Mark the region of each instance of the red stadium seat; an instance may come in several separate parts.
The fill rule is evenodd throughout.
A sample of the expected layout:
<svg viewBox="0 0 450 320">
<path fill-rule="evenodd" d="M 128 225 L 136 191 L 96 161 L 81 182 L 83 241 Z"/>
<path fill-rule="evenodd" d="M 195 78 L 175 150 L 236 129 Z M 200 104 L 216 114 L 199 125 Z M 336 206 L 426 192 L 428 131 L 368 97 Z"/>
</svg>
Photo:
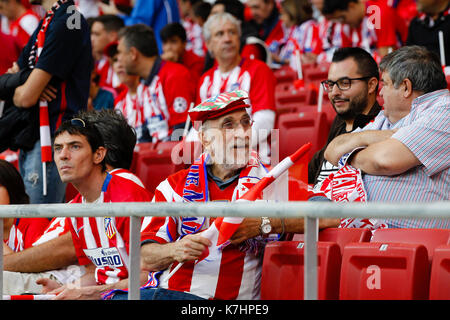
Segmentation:
<svg viewBox="0 0 450 320">
<path fill-rule="evenodd" d="M 325 114 L 312 111 L 310 112 L 288 113 L 279 115 L 277 126 L 279 129 L 279 144 L 278 142 L 279 159 L 283 159 L 297 150 L 300 146 L 311 141 L 312 147 L 310 151 L 308 161 L 309 161 L 316 151 L 321 149 L 325 145 L 329 131 L 329 127 L 327 123 Z"/>
<path fill-rule="evenodd" d="M 137 163 L 139 156 L 140 152 L 145 152 L 145 150 L 148 150 L 155 149 L 157 145 L 149 142 L 145 142 L 147 143 L 140 143 L 135 145 L 132 162 L 130 169 L 130 171 L 136 174 L 137 167 Z"/>
<path fill-rule="evenodd" d="M 290 67 L 288 66 L 284 66 L 279 69 L 274 71 L 274 75 L 276 79 L 276 84 L 283 83 L 293 83 L 297 78 L 297 72 Z"/>
<path fill-rule="evenodd" d="M 405 243 L 420 244 L 424 245 L 428 252 L 430 263 L 432 258 L 435 248 L 441 245 L 449 243 L 450 237 L 450 229 L 420 229 L 406 228 L 402 229 L 394 228 L 390 228 L 388 229 L 379 229 L 374 232 L 371 242 L 381 242 L 386 243 L 390 242 L 401 243 Z"/>
<path fill-rule="evenodd" d="M 148 145 L 146 148 L 142 148 L 137 152 L 135 153 L 136 159 L 136 166 L 135 173 L 142 181 L 147 189 L 153 193 L 158 184 L 168 177 L 170 175 L 184 168 L 184 164 L 182 160 L 180 160 L 180 156 L 176 147 L 181 142 L 172 142 L 163 144 L 158 147 Z"/>
<path fill-rule="evenodd" d="M 309 67 L 304 69 L 304 75 L 305 83 L 313 82 L 315 83 L 319 83 L 324 80 L 328 79 L 328 71 L 330 64 L 329 62 L 323 62 L 313 67 Z"/>
<path fill-rule="evenodd" d="M 342 260 L 340 286 L 340 299 L 345 300 L 424 300 L 428 299 L 430 266 L 428 259 L 428 254 L 425 246 L 417 244 L 399 243 L 350 243 L 345 246 Z"/>
<path fill-rule="evenodd" d="M 373 233 L 369 229 L 365 228 L 327 228 L 319 231 L 319 241 L 333 242 L 337 243 L 342 253 L 346 244 L 353 242 L 369 242 Z M 295 241 L 304 241 L 304 234 L 294 234 L 292 240 Z"/>
<path fill-rule="evenodd" d="M 315 93 L 308 90 L 304 87 L 297 89 L 293 84 L 289 84 L 285 83 L 277 86 L 275 90 L 276 112 L 278 115 L 289 112 L 296 112 L 299 105 L 309 105 L 313 103 L 309 103 L 317 98 L 312 96 Z"/>
<path fill-rule="evenodd" d="M 430 300 L 450 300 L 450 245 L 446 244 L 448 245 L 443 245 L 436 248 L 433 256 L 433 260 L 431 269 L 430 288 Z"/>
<path fill-rule="evenodd" d="M 261 287 L 261 299 L 284 300 L 304 300 L 303 290 L 304 286 L 304 243 L 296 241 L 281 241 L 268 244 L 265 249 L 262 272 Z M 318 299 L 323 300 L 331 299 L 334 300 L 338 299 L 339 283 L 339 277 L 341 258 L 339 248 L 336 243 L 326 242 L 317 242 L 318 264 Z"/>
<path fill-rule="evenodd" d="M 324 98 L 322 106 L 322 112 L 324 112 L 326 114 L 327 122 L 331 129 L 331 126 L 336 116 L 336 112 L 334 108 L 328 98 L 328 96 L 326 99 Z"/>
</svg>

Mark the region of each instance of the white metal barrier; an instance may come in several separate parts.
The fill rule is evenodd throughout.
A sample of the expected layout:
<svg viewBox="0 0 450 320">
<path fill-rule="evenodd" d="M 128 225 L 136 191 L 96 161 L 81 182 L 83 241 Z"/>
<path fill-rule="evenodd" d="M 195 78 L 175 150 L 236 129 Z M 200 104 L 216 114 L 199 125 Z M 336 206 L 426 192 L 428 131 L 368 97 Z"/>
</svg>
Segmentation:
<svg viewBox="0 0 450 320">
<path fill-rule="evenodd" d="M 0 218 L 12 217 L 19 218 L 44 217 L 80 217 L 127 216 L 131 218 L 130 224 L 129 285 L 129 299 L 136 300 L 140 298 L 139 284 L 140 258 L 140 217 L 147 216 L 187 216 L 206 217 L 235 216 L 254 217 L 305 218 L 305 283 L 305 300 L 317 300 L 317 256 L 318 218 L 331 218 L 344 217 L 365 218 L 369 217 L 378 218 L 443 218 L 450 219 L 450 202 L 416 203 L 343 203 L 321 202 L 270 202 L 258 201 L 256 202 L 228 203 L 213 202 L 188 204 L 184 203 L 115 203 L 93 204 L 52 204 L 30 205 L 0 205 Z M 0 300 L 3 295 L 3 272 L 0 272 Z M 0 239 L 3 239 L 3 223 L 0 219 Z M 3 255 L 0 255 L 0 271 L 3 271 Z"/>
</svg>

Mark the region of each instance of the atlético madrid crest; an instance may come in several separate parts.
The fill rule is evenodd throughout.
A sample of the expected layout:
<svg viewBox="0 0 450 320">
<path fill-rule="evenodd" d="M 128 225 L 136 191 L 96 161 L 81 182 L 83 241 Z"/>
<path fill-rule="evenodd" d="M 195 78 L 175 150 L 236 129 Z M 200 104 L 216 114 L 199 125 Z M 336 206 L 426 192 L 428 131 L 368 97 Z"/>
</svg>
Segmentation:
<svg viewBox="0 0 450 320">
<path fill-rule="evenodd" d="M 109 239 L 112 239 L 116 233 L 116 229 L 114 225 L 111 217 L 105 217 L 104 219 L 104 223 L 105 233 Z"/>
</svg>

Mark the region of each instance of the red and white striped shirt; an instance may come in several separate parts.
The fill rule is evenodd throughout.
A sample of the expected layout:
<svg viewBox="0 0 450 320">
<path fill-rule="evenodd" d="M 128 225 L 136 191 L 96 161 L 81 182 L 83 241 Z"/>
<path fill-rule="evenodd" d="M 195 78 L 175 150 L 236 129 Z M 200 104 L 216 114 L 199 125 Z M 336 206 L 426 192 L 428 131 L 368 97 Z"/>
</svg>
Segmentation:
<svg viewBox="0 0 450 320">
<path fill-rule="evenodd" d="M 19 252 L 32 246 L 34 241 L 42 235 L 49 224 L 49 220 L 45 218 L 15 218 L 10 230 L 8 239 L 3 241 L 15 252 Z"/>
<path fill-rule="evenodd" d="M 144 123 L 144 119 L 143 110 L 142 104 L 138 103 L 138 93 L 132 95 L 127 87 L 117 96 L 114 103 L 115 103 L 114 109 L 121 111 L 130 126 L 136 129 L 137 137 L 138 142 L 141 139 L 142 133 L 138 128 L 141 128 Z M 139 92 L 143 92 L 144 84 L 140 83 L 137 90 Z"/>
<path fill-rule="evenodd" d="M 235 67 L 227 74 L 222 73 L 217 66 L 204 73 L 199 82 L 199 88 L 197 98 L 197 103 L 201 103 L 200 102 L 224 92 L 228 92 L 236 90 L 243 90 L 248 92 L 252 113 L 262 110 L 267 109 L 275 111 L 275 85 L 276 81 L 272 70 L 262 61 L 242 58 L 240 64 Z"/>
<path fill-rule="evenodd" d="M 17 38 L 18 42 L 22 49 L 26 45 L 29 39 L 35 30 L 39 26 L 40 17 L 30 9 L 21 16 L 16 20 L 10 23 L 10 34 Z"/>
<path fill-rule="evenodd" d="M 172 266 L 164 271 L 159 278 L 159 287 L 177 291 L 184 291 L 208 299 L 219 299 L 223 300 L 240 299 L 259 299 L 260 291 L 260 280 L 262 264 L 262 258 L 249 251 L 240 250 L 240 246 L 228 245 L 218 252 L 216 256 L 201 261 L 196 264 L 192 261 L 184 263 L 181 267 L 168 281 L 167 276 L 177 263 L 172 264 Z M 213 222 L 214 218 L 194 217 L 145 217 L 141 228 L 141 241 L 156 242 L 162 244 L 175 241 L 185 235 L 207 229 Z M 222 190 L 215 186 L 215 182 L 208 178 L 208 201 L 231 201 L 236 194 L 241 192 L 241 188 L 247 190 L 260 179 L 266 170 L 262 167 L 253 167 L 249 174 L 239 177 L 239 183 L 234 183 Z M 157 187 L 153 202 L 179 202 L 183 200 L 179 190 L 184 187 L 190 171 L 186 169 L 170 176 Z"/>
<path fill-rule="evenodd" d="M 129 217 L 78 217 L 76 218 L 67 218 L 67 222 L 70 228 L 77 255 L 80 265 L 84 265 L 91 262 L 96 266 L 95 277 L 98 284 L 113 283 L 128 277 L 129 228 Z M 101 197 L 96 202 L 143 202 L 151 200 L 151 195 L 146 190 L 130 180 L 122 178 L 118 176 L 108 174 L 102 189 Z M 83 203 L 84 199 L 79 193 L 71 203 Z"/>
</svg>

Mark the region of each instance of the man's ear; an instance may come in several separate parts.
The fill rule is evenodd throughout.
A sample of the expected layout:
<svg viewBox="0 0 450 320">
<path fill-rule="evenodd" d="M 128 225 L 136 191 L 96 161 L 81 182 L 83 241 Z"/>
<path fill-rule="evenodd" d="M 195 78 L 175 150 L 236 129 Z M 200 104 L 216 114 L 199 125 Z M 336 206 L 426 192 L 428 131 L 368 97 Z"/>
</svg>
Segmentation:
<svg viewBox="0 0 450 320">
<path fill-rule="evenodd" d="M 402 85 L 404 86 L 403 91 L 404 89 L 403 94 L 404 98 L 409 98 L 412 94 L 413 92 L 412 83 L 410 79 L 407 78 L 402 81 Z"/>
<path fill-rule="evenodd" d="M 136 47 L 130 47 L 129 51 L 131 55 L 132 60 L 135 61 L 138 59 L 139 53 L 139 52 Z"/>
<path fill-rule="evenodd" d="M 101 146 L 94 152 L 93 156 L 93 160 L 95 164 L 100 164 L 104 159 L 106 155 L 107 150 L 105 147 Z"/>
<path fill-rule="evenodd" d="M 376 78 L 377 77 L 373 77 L 369 79 L 368 84 L 368 93 L 370 94 L 375 92 L 376 94 L 376 89 L 379 82 Z"/>
</svg>

